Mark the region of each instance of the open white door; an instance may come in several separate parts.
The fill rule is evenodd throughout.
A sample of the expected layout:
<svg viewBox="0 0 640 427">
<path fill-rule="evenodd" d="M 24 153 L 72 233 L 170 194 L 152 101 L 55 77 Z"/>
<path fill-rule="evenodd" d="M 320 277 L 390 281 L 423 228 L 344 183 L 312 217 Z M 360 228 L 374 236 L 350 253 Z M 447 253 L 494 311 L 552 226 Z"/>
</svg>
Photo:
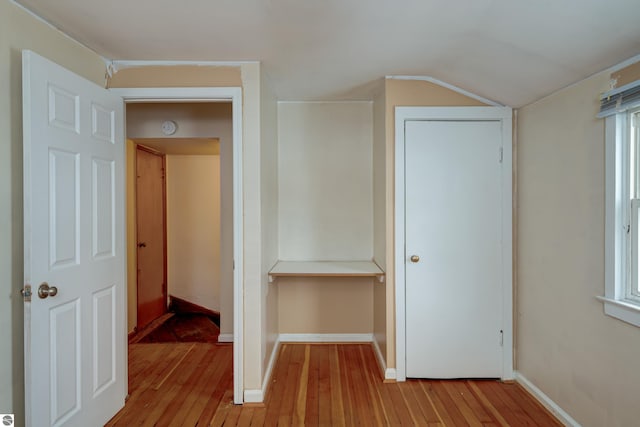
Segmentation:
<svg viewBox="0 0 640 427">
<path fill-rule="evenodd" d="M 123 406 L 127 388 L 125 288 L 124 195 L 124 157 L 123 102 L 121 98 L 30 51 L 23 51 L 24 188 L 24 216 L 25 284 L 31 287 L 32 297 L 25 297 L 25 358 L 26 426 L 102 426 Z"/>
</svg>

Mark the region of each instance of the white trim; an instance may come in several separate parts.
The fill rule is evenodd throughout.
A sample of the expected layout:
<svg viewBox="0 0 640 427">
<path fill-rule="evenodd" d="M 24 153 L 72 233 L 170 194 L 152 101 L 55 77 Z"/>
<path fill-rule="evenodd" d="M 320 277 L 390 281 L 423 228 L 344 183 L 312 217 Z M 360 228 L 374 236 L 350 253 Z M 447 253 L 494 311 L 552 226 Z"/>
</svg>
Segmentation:
<svg viewBox="0 0 640 427">
<path fill-rule="evenodd" d="M 534 397 L 548 410 L 566 426 L 577 427 L 581 427 L 581 425 L 576 421 L 565 411 L 549 397 L 519 372 L 515 372 L 515 380 Z"/>
<path fill-rule="evenodd" d="M 291 342 L 328 343 L 337 342 L 335 343 L 346 342 L 373 342 L 373 334 L 280 334 L 279 339 L 281 343 Z"/>
<path fill-rule="evenodd" d="M 223 343 L 233 343 L 233 334 L 220 334 L 218 338 L 218 342 Z"/>
<path fill-rule="evenodd" d="M 603 302 L 605 314 L 630 324 L 640 327 L 640 307 L 637 303 L 625 301 L 626 296 L 626 283 L 629 279 L 628 274 L 628 245 L 630 244 L 628 236 L 624 231 L 630 223 L 628 215 L 628 196 L 629 168 L 627 159 L 629 158 L 628 129 L 628 113 L 612 114 L 605 118 L 605 296 L 595 296 L 599 301 Z"/>
<path fill-rule="evenodd" d="M 262 403 L 266 399 L 266 395 L 269 384 L 270 383 L 277 357 L 279 353 L 281 343 L 279 335 L 271 353 L 265 374 L 263 378 L 263 382 L 261 390 L 253 389 L 245 390 L 244 395 L 244 401 L 247 403 Z"/>
<path fill-rule="evenodd" d="M 611 73 L 615 72 L 634 64 L 638 62 L 640 62 L 640 54 L 638 54 L 609 68 L 605 69 L 605 71 L 607 71 Z"/>
<path fill-rule="evenodd" d="M 396 380 L 396 370 L 392 368 L 387 368 L 386 363 L 382 355 L 378 342 L 374 339 L 372 343 L 378 364 L 382 373 L 384 380 Z"/>
<path fill-rule="evenodd" d="M 395 257 L 396 325 L 396 359 L 397 381 L 406 381 L 406 323 L 405 300 L 405 202 L 404 198 L 405 184 L 405 121 L 410 120 L 500 120 L 502 124 L 503 157 L 502 176 L 502 293 L 503 297 L 502 304 L 503 351 L 502 358 L 502 380 L 513 379 L 513 296 L 512 273 L 512 126 L 513 115 L 512 109 L 508 107 L 395 107 L 395 114 L 395 239 L 394 245 Z"/>
<path fill-rule="evenodd" d="M 303 100 L 278 100 L 276 104 L 373 104 L 373 100 L 337 100 L 333 101 L 323 100 L 317 101 L 311 100 L 307 101 Z"/>
<path fill-rule="evenodd" d="M 110 60 L 114 72 L 117 72 L 123 69 L 132 68 L 151 66 L 183 66 L 187 65 L 192 66 L 229 67 L 239 67 L 244 64 L 259 63 L 259 61 L 180 61 L 158 60 Z"/>
<path fill-rule="evenodd" d="M 624 300 L 618 300 L 600 296 L 595 296 L 599 301 L 603 302 L 605 314 L 618 319 L 635 326 L 640 327 L 640 306 L 634 303 L 625 302 Z"/>
<path fill-rule="evenodd" d="M 483 97 L 451 84 L 447 83 L 435 78 L 428 76 L 416 76 L 394 75 L 389 75 L 384 77 L 385 79 L 398 80 L 402 80 L 425 81 L 432 83 L 451 90 L 458 93 L 486 104 L 490 106 L 499 107 L 504 107 L 504 104 Z"/>
<path fill-rule="evenodd" d="M 264 402 L 264 390 L 262 389 L 247 389 L 245 390 L 244 391 L 244 403 L 260 403 Z"/>
<path fill-rule="evenodd" d="M 205 87 L 201 88 L 111 88 L 110 91 L 121 96 L 127 102 L 134 102 L 142 100 L 160 102 L 167 100 L 203 101 L 230 100 L 232 104 L 233 148 L 233 197 L 234 219 L 233 229 L 234 253 L 234 265 L 241 268 L 234 268 L 234 334 L 233 359 L 234 403 L 239 404 L 243 403 L 243 343 L 243 309 L 244 305 L 243 296 L 243 247 L 243 186 L 242 175 L 243 171 L 242 126 L 242 89 L 238 87 Z"/>
</svg>

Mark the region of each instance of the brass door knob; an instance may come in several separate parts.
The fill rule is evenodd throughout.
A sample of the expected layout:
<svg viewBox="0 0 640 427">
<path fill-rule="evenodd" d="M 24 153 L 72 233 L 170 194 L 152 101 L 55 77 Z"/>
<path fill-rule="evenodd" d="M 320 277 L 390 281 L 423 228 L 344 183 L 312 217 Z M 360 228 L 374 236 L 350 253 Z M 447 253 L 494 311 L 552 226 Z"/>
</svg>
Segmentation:
<svg viewBox="0 0 640 427">
<path fill-rule="evenodd" d="M 420 258 L 418 255 L 412 255 L 410 258 L 411 262 L 415 263 L 419 262 Z"/>
<path fill-rule="evenodd" d="M 50 286 L 45 282 L 44 282 L 39 286 L 38 291 L 38 296 L 42 299 L 44 299 L 50 296 L 52 297 L 56 296 L 58 291 L 56 286 Z"/>
</svg>

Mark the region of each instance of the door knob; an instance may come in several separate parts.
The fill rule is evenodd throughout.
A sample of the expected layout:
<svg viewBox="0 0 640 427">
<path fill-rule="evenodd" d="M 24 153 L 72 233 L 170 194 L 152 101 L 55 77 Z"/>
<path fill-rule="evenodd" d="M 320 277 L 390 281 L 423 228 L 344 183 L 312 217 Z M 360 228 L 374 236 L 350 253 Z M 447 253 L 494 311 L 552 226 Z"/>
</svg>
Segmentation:
<svg viewBox="0 0 640 427">
<path fill-rule="evenodd" d="M 146 247 L 146 243 L 144 242 L 142 242 L 138 244 L 139 249 L 140 248 L 142 248 Z"/>
<path fill-rule="evenodd" d="M 418 255 L 412 255 L 410 258 L 411 262 L 415 263 L 419 262 L 420 258 Z"/>
<path fill-rule="evenodd" d="M 53 297 L 57 295 L 58 289 L 57 291 L 57 287 L 53 286 L 49 286 L 46 282 L 44 282 L 39 286 L 38 291 L 38 295 L 41 299 L 45 299 L 49 296 Z"/>
</svg>

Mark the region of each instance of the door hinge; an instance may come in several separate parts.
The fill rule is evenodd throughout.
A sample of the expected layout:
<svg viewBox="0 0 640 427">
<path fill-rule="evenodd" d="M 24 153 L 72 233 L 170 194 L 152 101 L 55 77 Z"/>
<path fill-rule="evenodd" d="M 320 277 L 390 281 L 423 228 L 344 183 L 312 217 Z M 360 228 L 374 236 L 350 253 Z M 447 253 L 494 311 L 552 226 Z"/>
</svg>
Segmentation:
<svg viewBox="0 0 640 427">
<path fill-rule="evenodd" d="M 499 149 L 499 163 L 503 163 L 503 156 L 504 154 L 503 149 L 501 146 Z"/>
<path fill-rule="evenodd" d="M 503 346 L 503 339 L 504 337 L 503 330 L 500 330 L 500 338 L 499 340 L 500 346 Z"/>
<path fill-rule="evenodd" d="M 21 293 L 23 297 L 24 302 L 30 302 L 31 300 L 32 293 L 31 290 L 31 285 L 28 284 L 27 283 L 21 291 Z"/>
</svg>

